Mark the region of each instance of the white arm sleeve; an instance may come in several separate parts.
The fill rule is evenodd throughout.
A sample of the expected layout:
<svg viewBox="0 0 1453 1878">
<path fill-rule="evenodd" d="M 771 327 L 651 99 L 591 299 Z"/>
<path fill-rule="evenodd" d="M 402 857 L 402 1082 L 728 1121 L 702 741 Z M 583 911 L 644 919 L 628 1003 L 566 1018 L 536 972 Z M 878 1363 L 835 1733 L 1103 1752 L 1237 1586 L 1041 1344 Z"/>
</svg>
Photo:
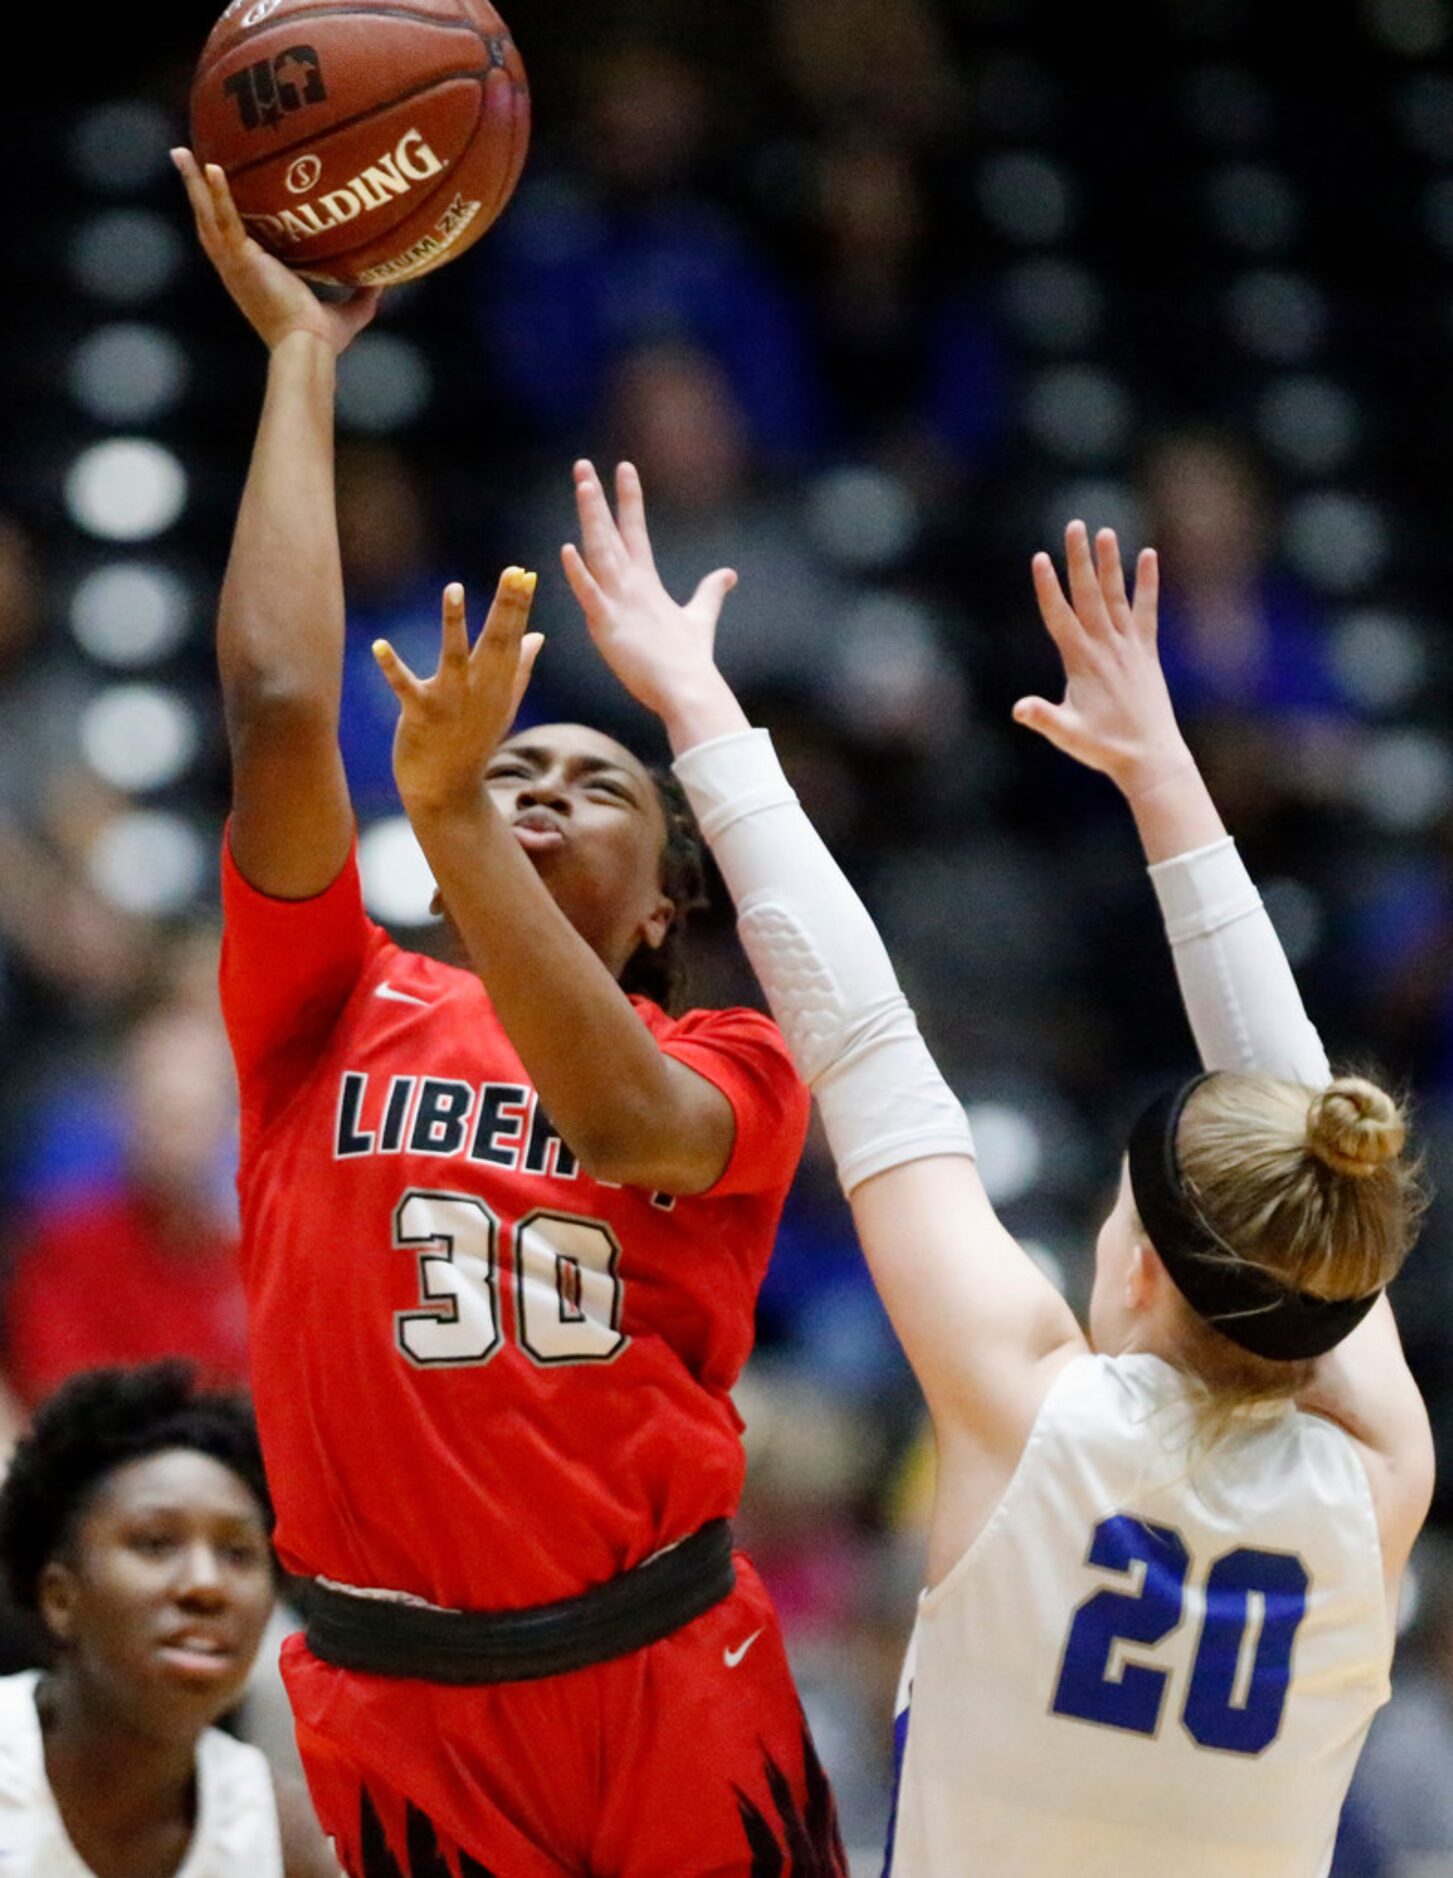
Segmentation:
<svg viewBox="0 0 1453 1878">
<path fill-rule="evenodd" d="M 1266 1073 L 1320 1089 L 1330 1080 L 1330 1069 L 1320 1037 L 1307 1016 L 1290 966 L 1261 899 L 1232 840 L 1228 838 L 1150 866 L 1149 871 L 1159 901 L 1187 1014 L 1204 1068 Z"/>
<path fill-rule="evenodd" d="M 711 740 L 681 755 L 674 764 L 736 905 L 741 938 L 801 1076 L 814 1091 L 844 1192 L 893 1167 L 935 1155 L 973 1156 L 972 1138 L 963 1108 L 932 1061 L 871 917 L 802 810 L 777 761 L 768 733 L 756 730 Z"/>
</svg>

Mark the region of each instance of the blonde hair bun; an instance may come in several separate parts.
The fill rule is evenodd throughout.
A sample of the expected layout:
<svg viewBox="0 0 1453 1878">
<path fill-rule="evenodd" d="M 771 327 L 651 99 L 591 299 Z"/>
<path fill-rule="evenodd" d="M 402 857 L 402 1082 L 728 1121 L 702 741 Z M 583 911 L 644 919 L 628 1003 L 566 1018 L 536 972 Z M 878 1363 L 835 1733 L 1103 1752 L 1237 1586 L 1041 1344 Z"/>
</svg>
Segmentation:
<svg viewBox="0 0 1453 1878">
<path fill-rule="evenodd" d="M 1314 1097 L 1307 1114 L 1306 1146 L 1317 1159 L 1337 1173 L 1352 1179 L 1367 1178 L 1400 1154 L 1407 1138 L 1407 1124 L 1397 1102 L 1380 1087 L 1358 1076 L 1340 1076 Z"/>
</svg>

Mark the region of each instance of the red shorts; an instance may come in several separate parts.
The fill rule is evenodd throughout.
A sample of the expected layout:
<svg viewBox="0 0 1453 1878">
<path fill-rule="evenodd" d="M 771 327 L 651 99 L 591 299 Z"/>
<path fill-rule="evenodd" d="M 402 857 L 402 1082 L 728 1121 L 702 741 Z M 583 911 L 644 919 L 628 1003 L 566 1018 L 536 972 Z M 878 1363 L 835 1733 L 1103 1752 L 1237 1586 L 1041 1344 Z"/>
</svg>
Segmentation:
<svg viewBox="0 0 1453 1878">
<path fill-rule="evenodd" d="M 729 1597 L 670 1636 L 616 1661 L 540 1680 L 459 1688 L 338 1670 L 311 1655 L 299 1634 L 284 1644 L 283 1663 L 305 1769 L 319 1818 L 350 1878 L 687 1878 L 846 1878 L 847 1867 L 832 1800 L 790 1675 L 775 1613 L 751 1565 L 738 1553 L 736 1588 Z"/>
</svg>

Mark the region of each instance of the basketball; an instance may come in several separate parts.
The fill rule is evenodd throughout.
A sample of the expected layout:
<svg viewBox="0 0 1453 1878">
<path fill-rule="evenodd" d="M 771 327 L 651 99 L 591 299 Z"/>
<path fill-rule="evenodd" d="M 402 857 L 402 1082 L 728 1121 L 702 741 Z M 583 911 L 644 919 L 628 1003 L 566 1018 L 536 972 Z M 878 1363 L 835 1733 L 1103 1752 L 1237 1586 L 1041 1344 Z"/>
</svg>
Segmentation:
<svg viewBox="0 0 1453 1878">
<path fill-rule="evenodd" d="M 387 8 L 354 0 L 233 0 L 206 41 L 193 82 L 190 103 L 192 144 L 199 162 L 221 165 L 247 228 L 262 245 L 308 279 L 349 287 L 392 285 L 417 278 L 465 252 L 498 218 L 518 182 L 528 146 L 531 103 L 523 64 L 504 23 L 487 0 L 391 0 Z"/>
</svg>

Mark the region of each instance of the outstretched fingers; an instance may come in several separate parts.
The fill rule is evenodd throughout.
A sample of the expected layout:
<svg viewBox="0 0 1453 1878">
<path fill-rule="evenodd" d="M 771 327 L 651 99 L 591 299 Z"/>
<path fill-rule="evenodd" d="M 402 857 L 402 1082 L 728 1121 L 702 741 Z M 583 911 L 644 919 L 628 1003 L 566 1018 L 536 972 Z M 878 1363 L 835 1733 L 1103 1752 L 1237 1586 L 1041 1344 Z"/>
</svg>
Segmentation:
<svg viewBox="0 0 1453 1878">
<path fill-rule="evenodd" d="M 1078 718 L 1069 703 L 1055 704 L 1039 696 L 1029 696 L 1018 701 L 1013 707 L 1012 718 L 1015 723 L 1040 735 L 1054 747 L 1072 756 L 1077 755 L 1080 742 Z"/>
<path fill-rule="evenodd" d="M 466 604 L 464 587 L 460 583 L 452 582 L 446 586 L 442 597 L 441 614 L 441 647 L 440 670 L 449 669 L 459 673 L 467 665 L 470 651 L 466 618 Z"/>
<path fill-rule="evenodd" d="M 374 641 L 371 649 L 377 665 L 401 704 L 419 700 L 424 694 L 424 684 L 394 649 L 387 640 L 381 638 Z"/>
<path fill-rule="evenodd" d="M 1070 596 L 1077 617 L 1086 634 L 1093 637 L 1103 633 L 1110 625 L 1108 609 L 1091 547 L 1088 531 L 1083 521 L 1075 520 L 1069 523 L 1065 536 L 1066 562 Z"/>
<path fill-rule="evenodd" d="M 646 519 L 643 490 L 638 471 L 632 463 L 622 462 L 617 466 L 616 483 L 619 534 L 629 555 L 649 567 L 655 567 Z"/>
<path fill-rule="evenodd" d="M 723 567 L 704 577 L 699 583 L 686 610 L 714 629 L 727 595 L 738 584 L 738 576 L 735 570 Z"/>
<path fill-rule="evenodd" d="M 1068 659 L 1078 650 L 1084 639 L 1083 629 L 1074 609 L 1066 598 L 1051 557 L 1046 551 L 1039 551 L 1032 559 L 1031 568 L 1036 597 L 1044 624 L 1062 655 Z"/>
<path fill-rule="evenodd" d="M 220 231 L 212 192 L 192 151 L 184 145 L 171 149 L 171 159 L 182 179 L 194 217 L 199 235 L 205 248 L 218 240 Z"/>
<path fill-rule="evenodd" d="M 208 163 L 204 173 L 218 228 L 224 240 L 231 245 L 239 245 L 249 239 L 248 233 L 234 202 L 226 175 L 220 165 Z"/>
<path fill-rule="evenodd" d="M 608 577 L 626 558 L 625 547 L 593 463 L 583 459 L 575 464 L 574 475 L 577 503 L 585 559 L 597 579 Z"/>
<path fill-rule="evenodd" d="M 517 666 L 513 680 L 509 710 L 509 720 L 513 722 L 530 682 L 536 660 L 544 641 L 544 633 L 537 631 L 531 631 L 524 634 L 519 647 Z"/>
<path fill-rule="evenodd" d="M 1130 624 L 1130 612 L 1118 539 L 1113 529 L 1101 528 L 1095 537 L 1095 559 L 1100 588 L 1112 622 L 1121 630 L 1127 630 Z"/>
<path fill-rule="evenodd" d="M 1158 554 L 1153 548 L 1145 548 L 1140 553 L 1137 560 L 1133 603 L 1130 616 L 1134 627 L 1153 645 L 1157 637 L 1159 574 Z"/>
<path fill-rule="evenodd" d="M 566 542 L 561 549 L 562 567 L 567 581 L 586 619 L 588 626 L 593 630 L 604 624 L 608 615 L 608 605 L 605 596 L 575 544 Z"/>
<path fill-rule="evenodd" d="M 521 648 L 530 614 L 537 580 L 536 574 L 514 566 L 504 569 L 497 587 L 495 598 L 481 632 L 469 657 L 476 670 L 493 661 L 503 661 L 512 673 L 517 669 Z"/>
</svg>

